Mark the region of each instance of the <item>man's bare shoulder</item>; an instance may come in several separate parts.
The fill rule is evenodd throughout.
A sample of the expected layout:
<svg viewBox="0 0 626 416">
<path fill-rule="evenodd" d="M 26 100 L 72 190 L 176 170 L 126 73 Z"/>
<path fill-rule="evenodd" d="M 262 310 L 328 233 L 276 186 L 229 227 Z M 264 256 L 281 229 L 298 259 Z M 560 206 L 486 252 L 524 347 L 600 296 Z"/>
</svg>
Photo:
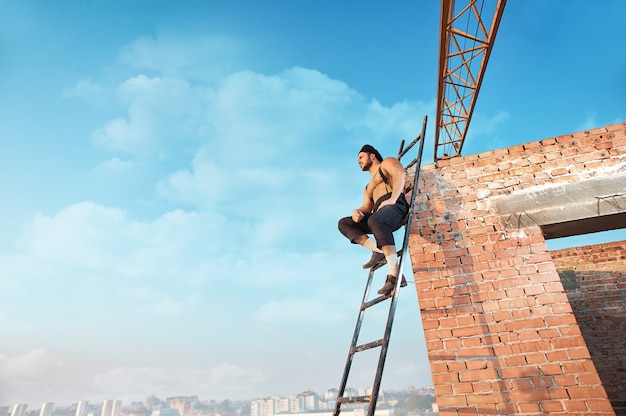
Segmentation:
<svg viewBox="0 0 626 416">
<path fill-rule="evenodd" d="M 391 157 L 386 157 L 381 163 L 381 167 L 384 169 L 389 170 L 404 169 L 403 165 L 400 162 L 397 158 Z"/>
</svg>

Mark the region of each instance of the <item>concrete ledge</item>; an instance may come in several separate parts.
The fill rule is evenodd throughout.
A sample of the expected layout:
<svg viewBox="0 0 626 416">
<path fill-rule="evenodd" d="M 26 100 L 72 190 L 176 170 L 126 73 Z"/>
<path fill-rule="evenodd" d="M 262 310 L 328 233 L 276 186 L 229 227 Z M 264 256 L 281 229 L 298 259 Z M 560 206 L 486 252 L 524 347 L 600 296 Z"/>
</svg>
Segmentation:
<svg viewBox="0 0 626 416">
<path fill-rule="evenodd" d="M 626 228 L 626 220 L 622 214 L 626 214 L 626 173 L 609 177 L 592 178 L 578 182 L 553 186 L 547 186 L 532 190 L 514 194 L 495 197 L 491 200 L 502 223 L 506 229 L 518 229 L 534 226 L 538 226 L 552 231 L 545 233 L 547 238 L 553 238 L 621 228 Z"/>
</svg>

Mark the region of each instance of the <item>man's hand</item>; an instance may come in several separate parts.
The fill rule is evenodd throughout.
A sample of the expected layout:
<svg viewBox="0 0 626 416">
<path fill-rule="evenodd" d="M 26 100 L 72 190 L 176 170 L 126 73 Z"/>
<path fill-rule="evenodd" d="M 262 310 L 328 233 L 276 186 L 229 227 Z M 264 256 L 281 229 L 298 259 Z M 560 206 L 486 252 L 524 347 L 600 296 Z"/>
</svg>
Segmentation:
<svg viewBox="0 0 626 416">
<path fill-rule="evenodd" d="M 358 223 L 359 222 L 364 218 L 364 216 L 363 212 L 358 209 L 355 209 L 352 213 L 352 217 L 353 221 Z"/>
</svg>

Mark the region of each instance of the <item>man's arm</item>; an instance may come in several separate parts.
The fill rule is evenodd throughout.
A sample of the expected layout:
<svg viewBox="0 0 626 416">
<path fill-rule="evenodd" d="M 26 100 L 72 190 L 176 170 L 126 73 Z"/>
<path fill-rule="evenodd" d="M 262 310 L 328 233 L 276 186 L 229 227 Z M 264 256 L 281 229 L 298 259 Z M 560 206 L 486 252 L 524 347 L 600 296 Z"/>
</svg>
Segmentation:
<svg viewBox="0 0 626 416">
<path fill-rule="evenodd" d="M 368 193 L 368 187 L 366 187 L 364 191 L 364 199 L 361 206 L 352 212 L 352 219 L 356 222 L 360 222 L 364 218 L 365 214 L 371 213 L 374 205 L 371 194 Z"/>
<path fill-rule="evenodd" d="M 392 193 L 391 197 L 380 204 L 380 207 L 396 204 L 397 200 L 404 190 L 406 175 L 405 176 L 406 171 L 400 162 L 395 158 L 390 157 L 383 160 L 380 166 L 383 172 L 388 179 L 392 188 Z"/>
</svg>

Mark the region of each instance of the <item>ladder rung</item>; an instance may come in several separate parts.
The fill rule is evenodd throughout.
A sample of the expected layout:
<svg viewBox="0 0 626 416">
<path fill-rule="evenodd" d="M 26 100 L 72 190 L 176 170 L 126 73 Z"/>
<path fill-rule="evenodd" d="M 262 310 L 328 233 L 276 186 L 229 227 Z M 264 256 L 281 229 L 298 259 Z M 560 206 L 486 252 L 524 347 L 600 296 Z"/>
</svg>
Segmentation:
<svg viewBox="0 0 626 416">
<path fill-rule="evenodd" d="M 382 346 L 384 342 L 384 339 L 379 339 L 379 340 L 357 346 L 354 348 L 353 353 L 359 352 L 363 351 Z"/>
<path fill-rule="evenodd" d="M 362 304 L 362 310 L 364 310 L 381 302 L 392 297 L 392 292 L 389 293 L 385 295 L 380 296 Z"/>
<path fill-rule="evenodd" d="M 371 400 L 371 396 L 367 395 L 369 396 L 353 396 L 343 397 L 339 399 L 340 404 L 341 403 L 349 403 L 366 402 L 370 402 Z"/>
</svg>

